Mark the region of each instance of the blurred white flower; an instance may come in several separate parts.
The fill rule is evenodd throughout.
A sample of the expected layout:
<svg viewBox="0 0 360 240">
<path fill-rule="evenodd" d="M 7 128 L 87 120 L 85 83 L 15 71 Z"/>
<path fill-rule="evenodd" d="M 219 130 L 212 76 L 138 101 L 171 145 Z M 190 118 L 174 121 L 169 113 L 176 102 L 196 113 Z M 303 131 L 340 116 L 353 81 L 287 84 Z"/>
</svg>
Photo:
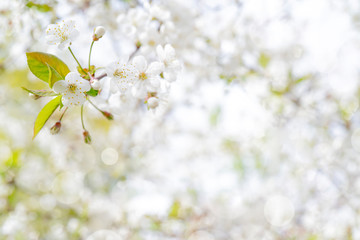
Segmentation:
<svg viewBox="0 0 360 240">
<path fill-rule="evenodd" d="M 106 31 L 104 27 L 103 26 L 99 26 L 94 29 L 94 34 L 93 38 L 95 42 L 96 41 L 103 37 L 103 35 L 104 35 Z"/>
<path fill-rule="evenodd" d="M 142 8 L 132 8 L 125 14 L 120 15 L 117 19 L 117 23 L 121 26 L 121 29 L 122 33 L 129 37 L 136 37 L 136 34 L 142 31 L 147 24 L 150 20 L 150 18 L 149 14 L 145 12 Z"/>
<path fill-rule="evenodd" d="M 180 70 L 180 63 L 176 56 L 175 50 L 170 44 L 166 44 L 164 48 L 160 45 L 157 46 L 156 51 L 159 59 L 164 65 L 164 78 L 169 81 L 171 82 L 176 80 L 177 75 Z"/>
<path fill-rule="evenodd" d="M 86 79 L 81 78 L 80 74 L 75 72 L 69 72 L 65 78 L 65 80 L 56 81 L 53 87 L 54 91 L 63 95 L 62 99 L 62 103 L 66 106 L 71 106 L 80 105 L 84 103 L 86 99 L 86 97 L 84 93 L 90 90 L 90 85 L 89 81 L 85 80 Z"/>
<path fill-rule="evenodd" d="M 138 73 L 134 66 L 128 63 L 127 58 L 124 58 L 116 62 L 112 63 L 106 67 L 106 71 L 107 75 L 111 79 L 111 83 L 113 84 L 115 83 L 118 88 L 121 92 L 125 92 L 134 82 L 138 77 Z M 114 89 L 113 86 L 112 89 Z"/>
<path fill-rule="evenodd" d="M 60 49 L 64 49 L 64 48 L 69 46 L 74 39 L 79 35 L 79 33 L 75 28 L 75 22 L 72 20 L 68 20 L 64 21 L 64 20 L 56 24 L 51 24 L 47 26 L 46 32 L 47 36 L 46 37 L 47 43 L 51 45 L 58 45 L 59 50 Z"/>
<path fill-rule="evenodd" d="M 159 106 L 159 99 L 155 97 L 150 97 L 147 101 L 148 108 L 153 109 Z"/>
<path fill-rule="evenodd" d="M 159 62 L 153 62 L 148 66 L 147 62 L 144 56 L 136 56 L 133 60 L 133 64 L 137 71 L 136 78 L 134 85 L 135 89 L 135 96 L 139 98 L 143 98 L 146 96 L 147 92 L 157 92 L 160 86 L 160 74 L 163 70 L 163 64 Z"/>
</svg>

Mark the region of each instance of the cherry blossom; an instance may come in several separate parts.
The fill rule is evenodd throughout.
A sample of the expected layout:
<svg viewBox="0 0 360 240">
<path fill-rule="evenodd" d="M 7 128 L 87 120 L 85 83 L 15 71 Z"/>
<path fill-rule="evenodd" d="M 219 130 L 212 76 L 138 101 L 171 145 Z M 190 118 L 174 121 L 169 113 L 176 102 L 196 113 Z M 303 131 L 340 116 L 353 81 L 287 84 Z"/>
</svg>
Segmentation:
<svg viewBox="0 0 360 240">
<path fill-rule="evenodd" d="M 144 56 L 137 56 L 133 59 L 132 63 L 137 71 L 136 76 L 135 82 L 134 83 L 135 91 L 135 95 L 140 98 L 141 98 L 145 97 L 147 92 L 155 92 L 159 89 L 160 85 L 160 74 L 163 70 L 163 64 L 159 62 L 153 62 L 148 65 L 148 64 Z"/>
<path fill-rule="evenodd" d="M 125 92 L 138 78 L 138 72 L 135 67 L 131 64 L 127 64 L 127 57 L 125 57 L 118 61 L 110 64 L 106 67 L 106 72 L 108 77 L 110 77 L 112 84 L 115 84 L 121 92 Z"/>
<path fill-rule="evenodd" d="M 64 80 L 61 80 L 54 83 L 53 90 L 57 93 L 63 94 L 62 98 L 62 102 L 64 106 L 68 106 L 68 107 L 82 104 L 85 102 L 86 98 L 85 92 L 89 91 L 91 87 L 89 81 L 85 80 L 86 79 L 81 78 L 80 74 L 75 72 L 72 72 L 68 73 Z"/>
<path fill-rule="evenodd" d="M 64 49 L 66 47 L 70 46 L 72 41 L 77 37 L 79 33 L 75 28 L 75 22 L 72 20 L 64 20 L 56 24 L 51 24 L 47 27 L 46 34 L 47 34 L 46 39 L 48 44 L 53 45 L 58 45 L 59 50 L 60 49 Z"/>
</svg>

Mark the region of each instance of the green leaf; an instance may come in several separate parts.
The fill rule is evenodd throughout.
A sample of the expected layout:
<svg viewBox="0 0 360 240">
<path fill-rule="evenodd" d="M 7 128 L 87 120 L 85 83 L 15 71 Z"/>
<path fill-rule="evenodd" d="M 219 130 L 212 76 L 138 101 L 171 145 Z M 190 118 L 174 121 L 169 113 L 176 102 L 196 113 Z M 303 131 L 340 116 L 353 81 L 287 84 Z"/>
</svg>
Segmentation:
<svg viewBox="0 0 360 240">
<path fill-rule="evenodd" d="M 175 200 L 173 203 L 173 204 L 170 209 L 168 216 L 171 218 L 179 218 L 180 215 L 181 205 L 179 201 Z"/>
<path fill-rule="evenodd" d="M 26 52 L 27 58 L 27 62 L 30 70 L 35 76 L 44 81 L 48 83 L 51 87 L 56 81 L 60 80 L 65 79 L 65 77 L 70 71 L 67 65 L 61 60 L 54 55 L 38 52 Z"/>
<path fill-rule="evenodd" d="M 48 68 L 49 74 L 48 84 L 49 82 L 49 87 L 52 88 L 54 83 L 58 81 L 63 79 L 61 75 L 52 67 L 48 65 L 47 64 Z"/>
<path fill-rule="evenodd" d="M 259 57 L 258 61 L 261 67 L 266 68 L 268 65 L 270 61 L 270 57 L 264 53 L 261 53 Z"/>
<path fill-rule="evenodd" d="M 53 8 L 46 4 L 37 4 L 31 1 L 29 1 L 26 5 L 27 7 L 36 9 L 37 11 L 44 12 L 48 12 L 53 10 Z"/>
<path fill-rule="evenodd" d="M 24 87 L 22 87 L 22 89 L 30 93 L 35 95 L 36 96 L 42 97 L 51 96 L 57 96 L 60 95 L 52 91 L 44 90 L 31 90 Z"/>
<path fill-rule="evenodd" d="M 59 96 L 53 99 L 45 105 L 38 115 L 35 121 L 34 129 L 34 133 L 33 138 L 33 140 L 45 124 L 49 118 L 58 107 L 60 105 L 61 97 L 63 96 Z"/>
<path fill-rule="evenodd" d="M 99 91 L 92 88 L 87 92 L 86 93 L 86 94 L 93 97 L 97 96 Z"/>
<path fill-rule="evenodd" d="M 297 79 L 296 79 L 295 83 L 297 84 L 312 77 L 312 76 L 313 75 L 309 74 L 307 75 L 306 75 Z"/>
</svg>

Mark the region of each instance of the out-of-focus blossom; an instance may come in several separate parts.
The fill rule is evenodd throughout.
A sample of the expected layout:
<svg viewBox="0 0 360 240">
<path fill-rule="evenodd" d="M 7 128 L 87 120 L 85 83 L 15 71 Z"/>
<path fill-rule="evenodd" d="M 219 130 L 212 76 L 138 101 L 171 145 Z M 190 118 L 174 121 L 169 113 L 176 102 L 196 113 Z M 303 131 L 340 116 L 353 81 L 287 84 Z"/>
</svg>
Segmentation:
<svg viewBox="0 0 360 240">
<path fill-rule="evenodd" d="M 124 92 L 132 86 L 138 77 L 138 73 L 136 69 L 133 65 L 128 63 L 127 58 L 124 58 L 116 62 L 110 64 L 106 67 L 106 71 L 107 75 L 113 83 L 115 83 L 118 88 L 121 92 Z"/>
<path fill-rule="evenodd" d="M 55 83 L 53 87 L 54 91 L 63 95 L 62 98 L 62 102 L 64 106 L 74 106 L 83 104 L 85 102 L 86 98 L 85 92 L 89 91 L 91 87 L 89 81 L 86 80 L 80 77 L 79 73 L 74 72 L 71 72 L 69 73 L 68 73 L 64 80 L 60 80 L 56 82 Z"/>
<path fill-rule="evenodd" d="M 63 49 L 66 47 L 70 46 L 71 44 L 79 34 L 79 32 L 75 29 L 76 25 L 75 26 L 75 21 L 71 20 L 64 20 L 56 24 L 51 24 L 47 27 L 46 32 L 47 36 L 46 37 L 47 43 L 51 45 L 58 45 L 59 49 Z"/>
<path fill-rule="evenodd" d="M 163 68 L 163 64 L 159 62 L 153 62 L 148 65 L 146 60 L 145 57 L 141 56 L 135 56 L 132 62 L 137 71 L 136 75 L 136 79 L 134 83 L 135 91 L 136 89 L 136 93 L 135 95 L 140 98 L 144 98 L 145 97 L 147 92 L 156 92 L 160 86 L 160 73 L 162 72 Z"/>
<path fill-rule="evenodd" d="M 99 26 L 95 28 L 94 31 L 93 39 L 94 41 L 98 41 L 101 37 L 102 38 L 106 31 L 104 27 L 103 26 Z"/>
</svg>

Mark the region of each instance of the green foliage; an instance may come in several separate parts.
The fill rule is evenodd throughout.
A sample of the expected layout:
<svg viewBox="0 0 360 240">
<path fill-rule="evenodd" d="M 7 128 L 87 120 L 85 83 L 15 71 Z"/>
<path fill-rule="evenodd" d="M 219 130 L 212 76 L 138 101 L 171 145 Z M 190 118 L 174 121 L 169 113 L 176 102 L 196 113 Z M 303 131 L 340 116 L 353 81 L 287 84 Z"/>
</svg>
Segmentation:
<svg viewBox="0 0 360 240">
<path fill-rule="evenodd" d="M 48 81 L 50 89 L 51 88 L 52 88 L 54 83 L 59 80 L 61 80 L 65 78 L 66 77 L 63 77 L 52 67 L 48 65 L 47 64 L 48 69 L 49 77 Z"/>
<path fill-rule="evenodd" d="M 229 84 L 233 82 L 233 80 L 237 79 L 235 78 L 237 77 L 233 75 L 229 76 L 224 74 L 221 74 L 219 75 L 220 79 L 225 80 L 227 84 Z"/>
<path fill-rule="evenodd" d="M 212 126 L 216 126 L 219 120 L 221 112 L 221 108 L 219 106 L 217 107 L 211 112 L 210 117 L 210 123 Z"/>
<path fill-rule="evenodd" d="M 96 97 L 97 96 L 99 91 L 92 88 L 87 92 L 86 93 L 86 94 L 92 97 Z"/>
<path fill-rule="evenodd" d="M 33 138 L 34 139 L 38 133 L 42 128 L 49 118 L 58 107 L 60 104 L 61 100 L 61 96 L 58 96 L 46 104 L 42 110 L 40 112 L 37 117 L 35 121 L 34 129 L 34 133 Z"/>
<path fill-rule="evenodd" d="M 53 10 L 53 8 L 46 4 L 38 4 L 31 1 L 29 1 L 26 5 L 26 7 L 35 9 L 40 12 L 48 12 Z"/>
<path fill-rule="evenodd" d="M 30 70 L 35 76 L 44 81 L 49 83 L 50 88 L 56 81 L 60 80 L 65 79 L 65 77 L 70 71 L 67 65 L 61 60 L 54 55 L 38 52 L 26 52 L 28 65 Z"/>
<path fill-rule="evenodd" d="M 52 96 L 57 96 L 60 95 L 52 91 L 44 90 L 31 90 L 24 87 L 22 87 L 22 89 L 34 95 L 36 99 L 41 97 Z"/>
<path fill-rule="evenodd" d="M 258 59 L 258 63 L 259 63 L 261 67 L 266 68 L 268 65 L 270 61 L 270 57 L 264 53 L 261 53 Z"/>
<path fill-rule="evenodd" d="M 169 216 L 171 218 L 175 218 L 175 219 L 179 218 L 180 214 L 180 211 L 181 205 L 179 201 L 174 201 L 173 204 L 170 209 L 168 217 Z"/>
</svg>

